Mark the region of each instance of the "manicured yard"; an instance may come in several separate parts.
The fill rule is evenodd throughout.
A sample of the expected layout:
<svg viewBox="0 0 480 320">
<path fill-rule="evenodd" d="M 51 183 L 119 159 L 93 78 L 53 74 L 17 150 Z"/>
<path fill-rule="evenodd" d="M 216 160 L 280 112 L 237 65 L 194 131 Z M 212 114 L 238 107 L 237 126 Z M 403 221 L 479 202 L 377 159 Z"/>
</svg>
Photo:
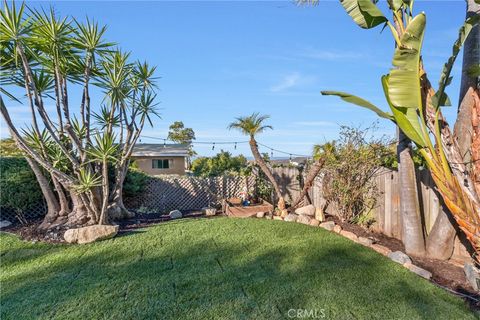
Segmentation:
<svg viewBox="0 0 480 320">
<path fill-rule="evenodd" d="M 64 319 L 270 319 L 288 318 L 289 309 L 316 310 L 318 316 L 325 314 L 325 319 L 467 319 L 475 317 L 462 301 L 375 252 L 321 229 L 293 223 L 254 219 L 215 218 L 211 219 L 186 219 L 173 221 L 110 240 L 88 245 L 56 245 L 22 242 L 12 235 L 0 234 L 1 268 L 1 319 L 57 318 Z"/>
</svg>

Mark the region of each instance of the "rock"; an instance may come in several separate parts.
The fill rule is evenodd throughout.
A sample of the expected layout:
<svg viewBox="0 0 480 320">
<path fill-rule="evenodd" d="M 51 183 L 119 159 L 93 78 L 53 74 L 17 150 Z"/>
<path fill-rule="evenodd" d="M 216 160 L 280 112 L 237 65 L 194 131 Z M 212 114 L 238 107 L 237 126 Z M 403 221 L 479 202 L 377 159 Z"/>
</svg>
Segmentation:
<svg viewBox="0 0 480 320">
<path fill-rule="evenodd" d="M 373 249 L 377 252 L 385 256 L 389 256 L 387 255 L 391 253 L 391 250 L 388 248 L 384 246 L 377 244 L 372 244 L 371 247 Z"/>
<path fill-rule="evenodd" d="M 11 222 L 7 220 L 1 220 L 0 223 L 0 229 L 5 228 L 11 225 Z"/>
<path fill-rule="evenodd" d="M 299 215 L 296 222 L 308 225 L 310 224 L 311 218 L 309 216 L 303 215 Z"/>
<path fill-rule="evenodd" d="M 318 227 L 320 223 L 320 221 L 314 218 L 315 219 L 311 219 L 310 221 L 310 225 L 313 226 Z"/>
<path fill-rule="evenodd" d="M 339 225 L 335 225 L 333 229 L 334 232 L 339 233 L 342 231 L 342 227 Z"/>
<path fill-rule="evenodd" d="M 117 234 L 118 230 L 118 225 L 91 225 L 93 226 L 81 227 L 83 228 L 70 229 L 65 232 L 64 237 L 65 241 L 69 243 L 74 243 L 83 244 L 90 243 L 96 241 L 108 239 L 113 237 Z"/>
<path fill-rule="evenodd" d="M 265 219 L 272 220 L 273 216 L 274 215 L 268 214 L 266 216 L 265 214 Z"/>
<path fill-rule="evenodd" d="M 340 230 L 340 235 L 341 235 L 353 241 L 357 241 L 358 239 L 357 235 L 352 232 L 344 230 L 342 230 L 341 232 Z"/>
<path fill-rule="evenodd" d="M 332 221 L 329 221 L 321 223 L 320 224 L 319 226 L 329 231 L 332 231 L 334 228 L 335 227 L 335 223 Z"/>
<path fill-rule="evenodd" d="M 311 205 L 306 205 L 308 206 L 301 207 L 295 210 L 295 213 L 299 215 L 315 216 L 316 209 L 315 206 Z"/>
<path fill-rule="evenodd" d="M 375 242 L 372 239 L 364 237 L 358 237 L 357 242 L 363 245 L 368 247 L 372 245 Z"/>
<path fill-rule="evenodd" d="M 202 208 L 202 213 L 206 215 L 207 216 L 215 216 L 216 214 L 216 208 L 207 207 L 203 207 L 205 208 Z"/>
<path fill-rule="evenodd" d="M 316 207 L 315 210 L 315 219 L 321 222 L 325 221 L 325 216 L 323 210 L 320 208 Z"/>
<path fill-rule="evenodd" d="M 408 262 L 404 264 L 403 265 L 403 266 L 420 276 L 428 280 L 431 279 L 432 275 L 432 273 L 409 262 Z"/>
<path fill-rule="evenodd" d="M 257 212 L 256 215 L 257 218 L 263 218 L 265 216 L 265 212 Z"/>
<path fill-rule="evenodd" d="M 169 217 L 172 219 L 182 218 L 183 216 L 183 214 L 178 210 L 174 210 L 169 213 Z"/>
<path fill-rule="evenodd" d="M 296 222 L 299 216 L 295 214 L 291 213 L 292 214 L 288 214 L 284 219 L 285 221 L 290 222 Z"/>
<path fill-rule="evenodd" d="M 388 257 L 395 262 L 396 262 L 403 265 L 404 264 L 409 263 L 411 264 L 412 262 L 409 256 L 404 253 L 400 251 L 396 251 L 388 254 Z"/>
<path fill-rule="evenodd" d="M 273 220 L 283 220 L 283 218 L 279 216 L 273 216 Z"/>
<path fill-rule="evenodd" d="M 288 210 L 284 209 L 282 210 L 281 211 L 280 215 L 283 219 L 284 218 L 289 214 Z"/>
<path fill-rule="evenodd" d="M 475 290 L 475 291 L 479 291 L 480 289 L 480 270 L 477 268 L 471 263 L 466 263 L 464 266 L 464 271 L 466 278 L 468 282 Z"/>
</svg>

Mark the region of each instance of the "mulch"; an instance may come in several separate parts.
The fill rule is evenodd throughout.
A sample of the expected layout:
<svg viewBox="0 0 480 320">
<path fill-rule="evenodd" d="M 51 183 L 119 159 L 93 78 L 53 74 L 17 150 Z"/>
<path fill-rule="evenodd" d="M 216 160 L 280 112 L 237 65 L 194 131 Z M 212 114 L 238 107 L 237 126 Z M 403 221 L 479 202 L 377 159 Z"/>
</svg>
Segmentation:
<svg viewBox="0 0 480 320">
<path fill-rule="evenodd" d="M 414 264 L 431 272 L 433 276 L 432 282 L 465 298 L 473 309 L 480 310 L 480 295 L 468 284 L 462 267 L 449 262 L 421 257 L 411 257 Z M 57 228 L 46 233 L 40 232 L 36 229 L 41 222 L 41 219 L 29 221 L 27 225 L 14 224 L 1 230 L 18 235 L 23 240 L 34 242 L 64 243 L 63 235 L 65 229 Z M 344 230 L 352 232 L 359 236 L 370 238 L 379 244 L 388 248 L 392 251 L 400 251 L 404 252 L 404 246 L 400 240 L 372 231 L 361 226 L 342 221 L 336 217 L 328 216 L 326 220 L 331 220 L 340 225 Z M 143 228 L 163 223 L 172 219 L 167 215 L 137 213 L 134 218 L 119 222 L 119 235 L 129 233 L 137 229 Z M 214 218 L 219 216 L 205 217 L 200 211 L 192 211 L 184 214 L 183 218 L 189 219 L 206 218 Z"/>
</svg>

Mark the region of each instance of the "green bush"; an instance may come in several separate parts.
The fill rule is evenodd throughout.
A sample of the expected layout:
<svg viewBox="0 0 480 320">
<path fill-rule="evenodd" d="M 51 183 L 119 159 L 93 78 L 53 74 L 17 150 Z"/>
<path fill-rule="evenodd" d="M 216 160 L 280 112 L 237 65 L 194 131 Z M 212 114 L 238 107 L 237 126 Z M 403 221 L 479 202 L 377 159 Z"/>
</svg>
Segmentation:
<svg viewBox="0 0 480 320">
<path fill-rule="evenodd" d="M 213 157 L 203 157 L 195 159 L 192 163 L 191 170 L 195 176 L 206 177 L 219 176 L 228 174 L 235 175 L 247 175 L 250 173 L 250 169 L 248 165 L 247 160 L 243 155 L 234 156 L 229 152 L 221 150 L 222 151 Z"/>
<path fill-rule="evenodd" d="M 123 192 L 124 197 L 134 197 L 142 193 L 143 193 L 146 184 L 149 178 L 146 174 L 137 169 L 133 166 L 130 166 L 124 181 Z"/>
<path fill-rule="evenodd" d="M 0 206 L 4 209 L 9 209 L 14 211 L 21 222 L 25 222 L 24 218 L 24 214 L 42 203 L 43 197 L 35 176 L 27 162 L 24 158 L 16 157 L 0 157 Z"/>
</svg>

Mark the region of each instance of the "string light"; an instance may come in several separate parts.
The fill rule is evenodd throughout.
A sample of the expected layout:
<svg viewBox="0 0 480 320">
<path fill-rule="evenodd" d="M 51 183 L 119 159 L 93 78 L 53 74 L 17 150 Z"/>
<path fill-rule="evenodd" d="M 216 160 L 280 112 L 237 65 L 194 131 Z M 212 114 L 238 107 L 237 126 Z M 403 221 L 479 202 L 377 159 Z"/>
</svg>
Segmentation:
<svg viewBox="0 0 480 320">
<path fill-rule="evenodd" d="M 213 142 L 212 149 L 213 151 L 215 148 L 215 142 Z"/>
<path fill-rule="evenodd" d="M 163 139 L 164 143 L 163 146 L 165 149 L 166 145 L 166 139 Z"/>
<path fill-rule="evenodd" d="M 234 150 L 238 149 L 237 148 L 237 142 L 235 142 L 234 146 Z"/>
</svg>

